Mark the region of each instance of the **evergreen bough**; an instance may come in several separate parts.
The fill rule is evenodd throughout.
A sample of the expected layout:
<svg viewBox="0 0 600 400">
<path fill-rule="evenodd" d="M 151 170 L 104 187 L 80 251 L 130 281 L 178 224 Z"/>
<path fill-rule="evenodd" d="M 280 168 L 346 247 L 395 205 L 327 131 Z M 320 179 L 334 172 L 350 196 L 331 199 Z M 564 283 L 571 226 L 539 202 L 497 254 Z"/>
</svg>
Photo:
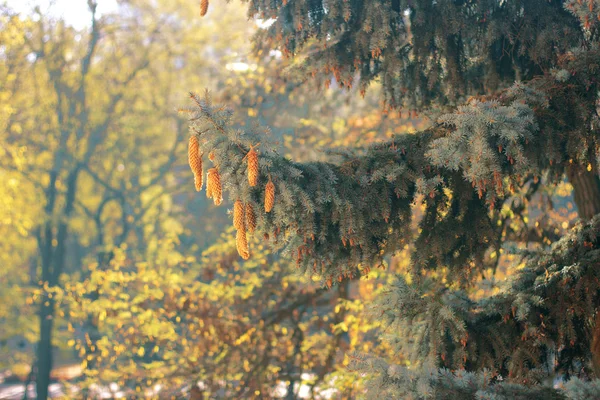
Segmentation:
<svg viewBox="0 0 600 400">
<path fill-rule="evenodd" d="M 411 362 L 410 367 L 389 365 L 364 355 L 354 355 L 354 366 L 365 372 L 375 372 L 368 397 L 459 399 L 585 399 L 600 398 L 600 328 L 599 308 L 600 256 L 600 182 L 597 175 L 600 156 L 598 102 L 600 67 L 600 1 L 596 0 L 390 0 L 248 0 L 250 17 L 276 18 L 274 25 L 256 35 L 256 48 L 279 48 L 287 56 L 304 56 L 297 71 L 328 86 L 334 79 L 342 88 L 357 85 L 364 91 L 374 79 L 382 83 L 384 108 L 388 110 L 434 109 L 442 115 L 425 131 L 399 135 L 366 148 L 334 151 L 327 162 L 298 163 L 279 155 L 262 127 L 242 131 L 233 126 L 231 110 L 211 104 L 210 97 L 193 95 L 194 107 L 189 109 L 192 134 L 198 138 L 201 154 L 209 154 L 228 198 L 256 209 L 256 228 L 273 247 L 293 255 L 301 272 L 320 275 L 327 287 L 384 264 L 387 257 L 411 243 L 413 248 L 408 281 L 402 275 L 373 308 L 373 313 L 388 322 L 389 339 Z M 515 229 L 513 222 L 524 216 L 526 200 L 545 187 L 561 182 L 566 177 L 573 186 L 581 222 L 561 239 L 542 226 L 537 233 L 543 245 L 516 258 L 524 266 L 492 296 L 477 300 L 470 295 L 482 273 L 493 266 L 486 254 L 506 249 L 510 243 L 529 243 L 532 233 L 526 225 Z M 425 211 L 413 230 L 415 204 L 422 202 Z M 257 150 L 258 164 L 247 160 Z"/>
</svg>

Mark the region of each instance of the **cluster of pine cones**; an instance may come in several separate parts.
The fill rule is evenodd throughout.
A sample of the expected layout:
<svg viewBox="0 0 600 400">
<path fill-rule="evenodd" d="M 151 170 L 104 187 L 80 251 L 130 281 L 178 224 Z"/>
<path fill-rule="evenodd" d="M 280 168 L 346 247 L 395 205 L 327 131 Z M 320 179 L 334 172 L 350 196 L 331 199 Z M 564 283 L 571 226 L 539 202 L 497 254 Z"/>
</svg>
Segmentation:
<svg viewBox="0 0 600 400">
<path fill-rule="evenodd" d="M 248 260 L 250 255 L 247 238 L 247 233 L 253 233 L 257 225 L 257 216 L 251 203 L 244 203 L 238 198 L 234 204 L 233 219 L 233 224 L 237 231 L 236 236 L 236 243 L 238 252 L 243 259 Z M 188 159 L 189 165 L 193 173 L 196 191 L 201 191 L 203 184 L 203 172 L 202 155 L 200 152 L 198 139 L 194 134 L 189 138 L 188 149 Z M 222 185 L 217 165 L 207 171 L 207 197 L 213 199 L 215 205 L 220 205 L 222 202 Z M 258 185 L 259 169 L 259 165 L 258 154 L 254 146 L 250 146 L 250 149 L 244 158 L 247 160 L 248 185 L 252 187 Z M 264 204 L 265 212 L 270 212 L 273 208 L 275 200 L 275 186 L 270 178 L 265 187 L 265 195 Z M 214 158 L 211 152 L 208 157 L 212 161 Z"/>
</svg>

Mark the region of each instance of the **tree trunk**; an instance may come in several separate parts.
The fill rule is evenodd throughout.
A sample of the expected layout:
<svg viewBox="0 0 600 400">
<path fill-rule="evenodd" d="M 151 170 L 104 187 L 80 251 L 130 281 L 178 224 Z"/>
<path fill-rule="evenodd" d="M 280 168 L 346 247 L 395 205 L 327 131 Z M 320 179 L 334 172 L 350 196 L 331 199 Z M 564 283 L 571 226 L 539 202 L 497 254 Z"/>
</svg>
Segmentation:
<svg viewBox="0 0 600 400">
<path fill-rule="evenodd" d="M 592 168 L 590 172 L 586 169 L 579 166 L 571 165 L 567 171 L 568 178 L 574 189 L 574 201 L 577 206 L 579 215 L 583 220 L 589 220 L 595 215 L 600 213 L 600 180 L 597 173 L 596 168 Z"/>
<path fill-rule="evenodd" d="M 76 166 L 69 174 L 67 178 L 67 192 L 65 198 L 63 218 L 56 229 L 57 235 L 53 236 L 53 228 L 50 221 L 46 223 L 44 237 L 39 239 L 42 263 L 42 291 L 46 285 L 53 287 L 58 285 L 60 276 L 63 270 L 68 236 L 68 220 L 73 211 L 79 171 L 79 166 Z M 52 367 L 52 333 L 55 308 L 55 298 L 46 297 L 45 291 L 44 296 L 40 301 L 40 338 L 37 351 L 38 357 L 36 388 L 38 400 L 44 400 L 48 398 L 48 389 Z M 57 193 L 56 184 L 58 174 L 52 172 L 48 195 L 48 202 L 46 206 L 46 214 L 52 217 Z M 54 247 L 53 242 L 57 243 Z"/>
<path fill-rule="evenodd" d="M 572 165 L 567 170 L 567 176 L 574 189 L 574 200 L 577 207 L 579 215 L 582 220 L 588 220 L 597 214 L 600 214 L 600 180 L 596 168 L 592 167 L 590 171 L 580 166 Z M 593 369 L 596 377 L 600 378 L 600 311 L 597 310 L 592 328 L 593 332 L 590 348 Z"/>
<path fill-rule="evenodd" d="M 47 399 L 50 381 L 50 375 L 52 368 L 52 333 L 53 323 L 54 299 L 47 299 L 46 301 L 42 301 L 40 305 L 40 339 L 37 350 L 37 364 L 36 385 L 37 399 Z"/>
<path fill-rule="evenodd" d="M 600 377 L 600 311 L 597 311 L 594 323 L 594 331 L 592 340 L 591 345 L 592 363 L 594 372 L 597 378 Z"/>
</svg>

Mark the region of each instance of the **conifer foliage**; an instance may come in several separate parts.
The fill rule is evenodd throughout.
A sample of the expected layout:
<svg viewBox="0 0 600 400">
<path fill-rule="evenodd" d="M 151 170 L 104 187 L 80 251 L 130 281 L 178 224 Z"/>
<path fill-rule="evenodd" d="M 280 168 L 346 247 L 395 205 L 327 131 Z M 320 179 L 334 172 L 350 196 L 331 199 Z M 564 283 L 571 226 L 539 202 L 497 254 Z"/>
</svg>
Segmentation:
<svg viewBox="0 0 600 400">
<path fill-rule="evenodd" d="M 374 316 L 389 323 L 390 340 L 411 366 L 396 366 L 361 355 L 354 355 L 354 366 L 364 372 L 376 372 L 369 394 L 395 398 L 527 399 L 600 398 L 600 347 L 599 286 L 600 238 L 600 181 L 597 176 L 600 147 L 598 104 L 600 65 L 600 0 L 478 0 L 395 0 L 389 1 L 249 0 L 249 15 L 277 19 L 256 37 L 257 47 L 278 48 L 287 56 L 303 56 L 297 71 L 328 86 L 334 81 L 342 88 L 358 85 L 362 92 L 376 79 L 382 84 L 384 110 L 436 109 L 440 114 L 426 131 L 399 135 L 370 147 L 332 152 L 328 161 L 299 163 L 279 155 L 263 127 L 242 131 L 233 126 L 231 109 L 211 104 L 210 96 L 191 95 L 195 106 L 189 109 L 192 137 L 198 141 L 200 154 L 209 153 L 215 166 L 209 171 L 207 193 L 221 203 L 221 187 L 234 204 L 233 216 L 240 256 L 250 257 L 246 232 L 256 228 L 270 245 L 293 256 L 300 271 L 318 276 L 327 287 L 386 263 L 386 258 L 408 245 L 413 247 L 410 270 L 373 307 Z M 566 178 L 571 182 L 582 221 L 562 238 L 538 226 L 540 244 L 531 247 L 531 228 L 514 228 L 516 221 L 524 220 L 527 199 Z M 519 271 L 494 294 L 476 300 L 472 295 L 484 274 L 498 265 L 488 254 L 505 252 L 516 243 L 529 250 L 512 258 Z M 423 207 L 423 214 L 416 220 L 416 205 Z M 569 381 L 563 385 L 551 385 L 555 379 Z"/>
</svg>

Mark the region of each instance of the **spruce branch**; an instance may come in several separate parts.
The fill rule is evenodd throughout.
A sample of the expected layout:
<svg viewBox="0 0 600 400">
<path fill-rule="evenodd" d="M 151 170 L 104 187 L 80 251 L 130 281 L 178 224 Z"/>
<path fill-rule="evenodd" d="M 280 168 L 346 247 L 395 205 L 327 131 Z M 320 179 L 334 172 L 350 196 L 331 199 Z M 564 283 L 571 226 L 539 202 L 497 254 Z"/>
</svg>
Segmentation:
<svg viewBox="0 0 600 400">
<path fill-rule="evenodd" d="M 390 141 L 376 144 L 360 151 L 339 152 L 327 162 L 298 163 L 280 156 L 259 129 L 240 131 L 233 128 L 232 112 L 225 107 L 213 106 L 208 92 L 203 98 L 190 94 L 196 106 L 190 117 L 193 132 L 203 132 L 199 137 L 201 152 L 211 154 L 224 186 L 233 199 L 259 204 L 263 202 L 266 185 L 271 181 L 277 194 L 271 212 L 257 214 L 257 230 L 270 235 L 268 241 L 276 248 L 296 256 L 301 271 L 321 276 L 326 282 L 335 282 L 340 277 L 351 277 L 356 266 L 364 270 L 381 263 L 384 257 L 404 247 L 415 235 L 409 227 L 413 204 L 420 195 L 425 196 L 426 211 L 413 262 L 417 270 L 448 264 L 460 282 L 468 282 L 469 273 L 481 266 L 483 254 L 498 235 L 495 210 L 530 176 L 549 171 L 558 180 L 568 162 L 589 163 L 589 156 L 600 148 L 598 141 L 580 141 L 577 133 L 589 127 L 596 114 L 595 109 L 582 107 L 574 99 L 589 95 L 591 78 L 600 62 L 600 53 L 597 49 L 582 52 L 576 57 L 563 57 L 560 67 L 573 72 L 568 80 L 561 74 L 550 73 L 526 83 L 518 83 L 495 96 L 471 101 L 439 119 L 431 128 L 418 133 L 397 135 Z M 253 162 L 252 187 L 248 183 L 245 158 L 257 143 L 262 143 L 260 156 Z M 540 145 L 548 152 L 538 152 Z"/>
</svg>

